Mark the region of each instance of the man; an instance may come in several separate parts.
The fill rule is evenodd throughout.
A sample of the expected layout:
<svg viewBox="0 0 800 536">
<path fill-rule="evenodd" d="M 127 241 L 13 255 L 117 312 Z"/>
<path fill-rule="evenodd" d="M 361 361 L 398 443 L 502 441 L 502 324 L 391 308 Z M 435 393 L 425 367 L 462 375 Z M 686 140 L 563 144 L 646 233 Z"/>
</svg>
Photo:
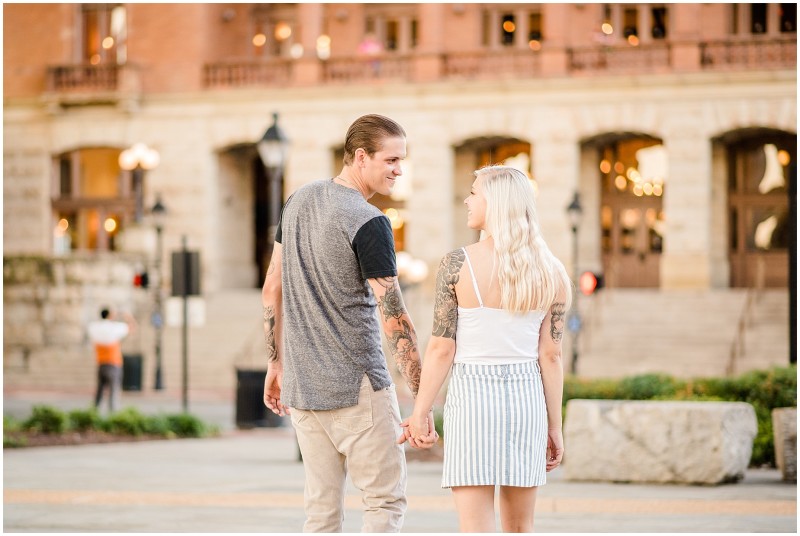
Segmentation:
<svg viewBox="0 0 800 536">
<path fill-rule="evenodd" d="M 97 389 L 95 399 L 95 407 L 99 409 L 104 389 L 109 387 L 109 412 L 117 410 L 121 385 L 123 360 L 121 350 L 121 342 L 135 327 L 135 321 L 130 315 L 126 315 L 125 322 L 115 321 L 112 314 L 108 308 L 103 308 L 100 313 L 101 320 L 91 322 L 88 327 L 89 340 L 93 343 L 98 367 L 97 380 Z"/>
<path fill-rule="evenodd" d="M 380 332 L 382 327 L 394 360 L 415 396 L 419 386 L 421 363 L 413 324 L 404 306 L 398 282 L 391 222 L 367 200 L 376 193 L 389 195 L 402 172 L 400 163 L 406 156 L 405 132 L 400 125 L 385 116 L 367 115 L 356 120 L 347 131 L 344 149 L 344 166 L 339 176 L 310 183 L 293 194 L 285 205 L 276 234 L 276 242 L 262 292 L 268 364 L 264 395 L 265 405 L 280 416 L 290 412 L 305 466 L 306 480 L 305 490 L 306 532 L 342 532 L 345 479 L 348 471 L 354 484 L 363 491 L 363 532 L 399 532 L 405 511 L 406 466 L 404 452 L 395 442 L 400 424 L 398 401 L 381 346 Z M 432 415 L 427 416 L 432 435 L 411 445 L 417 448 L 429 448 L 435 440 Z"/>
</svg>

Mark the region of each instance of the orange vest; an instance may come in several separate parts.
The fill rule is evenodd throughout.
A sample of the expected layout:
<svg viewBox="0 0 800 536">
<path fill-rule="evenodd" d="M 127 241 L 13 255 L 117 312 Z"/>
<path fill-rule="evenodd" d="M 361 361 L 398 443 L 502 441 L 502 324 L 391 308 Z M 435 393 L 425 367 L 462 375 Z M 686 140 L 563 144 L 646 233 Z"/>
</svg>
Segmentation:
<svg viewBox="0 0 800 536">
<path fill-rule="evenodd" d="M 95 344 L 95 348 L 97 363 L 99 365 L 109 365 L 122 366 L 123 362 L 120 343 L 116 342 L 108 345 Z"/>
</svg>

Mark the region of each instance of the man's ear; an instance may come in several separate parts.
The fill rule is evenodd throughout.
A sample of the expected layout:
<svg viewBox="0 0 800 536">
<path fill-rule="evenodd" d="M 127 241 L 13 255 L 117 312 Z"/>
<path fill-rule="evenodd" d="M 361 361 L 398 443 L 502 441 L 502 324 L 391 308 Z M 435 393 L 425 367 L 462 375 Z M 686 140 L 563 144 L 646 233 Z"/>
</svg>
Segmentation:
<svg viewBox="0 0 800 536">
<path fill-rule="evenodd" d="M 357 148 L 354 154 L 354 162 L 359 166 L 363 165 L 368 155 L 367 154 L 366 150 L 362 148 Z"/>
</svg>

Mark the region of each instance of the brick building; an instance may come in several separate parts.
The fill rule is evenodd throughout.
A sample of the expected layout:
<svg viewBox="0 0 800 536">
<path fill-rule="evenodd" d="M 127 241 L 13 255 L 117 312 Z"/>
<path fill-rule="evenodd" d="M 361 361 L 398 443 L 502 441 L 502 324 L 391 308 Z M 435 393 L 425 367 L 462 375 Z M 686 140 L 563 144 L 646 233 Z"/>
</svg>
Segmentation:
<svg viewBox="0 0 800 536">
<path fill-rule="evenodd" d="M 4 4 L 4 338 L 6 385 L 78 384 L 90 368 L 82 326 L 106 297 L 137 312 L 143 328 L 131 351 L 143 353 L 148 380 L 153 366 L 152 289 L 132 288 L 132 274 L 167 264 L 183 238 L 201 254 L 207 326 L 192 329 L 195 386 L 227 389 L 233 381 L 232 363 L 260 363 L 259 287 L 271 249 L 270 229 L 281 201 L 303 183 L 338 173 L 344 133 L 353 119 L 365 113 L 383 113 L 399 121 L 409 133 L 404 185 L 394 197 L 372 200 L 393 219 L 398 248 L 428 264 L 428 278 L 409 289 L 409 302 L 424 346 L 429 330 L 434 270 L 443 253 L 477 238 L 466 228 L 463 204 L 476 167 L 504 161 L 525 169 L 536 187 L 544 236 L 572 274 L 588 270 L 604 274 L 606 289 L 578 302 L 583 321 L 578 343 L 578 373 L 598 376 L 661 370 L 686 376 L 730 373 L 787 361 L 794 331 L 796 224 L 796 6 L 792 4 L 145 4 Z M 290 143 L 283 174 L 267 171 L 256 147 L 275 114 Z M 145 171 L 123 169 L 119 155 L 138 142 L 158 152 L 157 165 Z M 178 328 L 166 328 L 164 346 L 167 377 L 178 378 Z M 162 247 L 158 247 L 149 210 L 159 198 L 167 208 Z M 583 211 L 575 247 L 565 208 L 578 192 Z M 169 269 L 157 286 L 168 289 Z"/>
</svg>

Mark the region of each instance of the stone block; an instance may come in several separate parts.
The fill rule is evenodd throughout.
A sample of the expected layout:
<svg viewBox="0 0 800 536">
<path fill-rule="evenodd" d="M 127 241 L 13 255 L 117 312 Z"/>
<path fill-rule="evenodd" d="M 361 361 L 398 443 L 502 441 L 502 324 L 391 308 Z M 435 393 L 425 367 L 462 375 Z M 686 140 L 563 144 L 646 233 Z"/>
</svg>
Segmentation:
<svg viewBox="0 0 800 536">
<path fill-rule="evenodd" d="M 701 484 L 711 485 L 741 480 L 748 466 L 757 429 L 756 415 L 752 405 L 740 402 L 634 401 L 602 400 L 575 400 L 568 401 L 565 422 L 565 450 L 564 463 L 565 477 L 569 480 Z"/>
<path fill-rule="evenodd" d="M 797 439 L 796 435 L 797 423 L 797 407 L 790 408 L 776 408 L 772 410 L 772 420 L 776 462 L 778 467 L 781 471 L 784 480 L 796 482 L 797 478 Z"/>
</svg>

